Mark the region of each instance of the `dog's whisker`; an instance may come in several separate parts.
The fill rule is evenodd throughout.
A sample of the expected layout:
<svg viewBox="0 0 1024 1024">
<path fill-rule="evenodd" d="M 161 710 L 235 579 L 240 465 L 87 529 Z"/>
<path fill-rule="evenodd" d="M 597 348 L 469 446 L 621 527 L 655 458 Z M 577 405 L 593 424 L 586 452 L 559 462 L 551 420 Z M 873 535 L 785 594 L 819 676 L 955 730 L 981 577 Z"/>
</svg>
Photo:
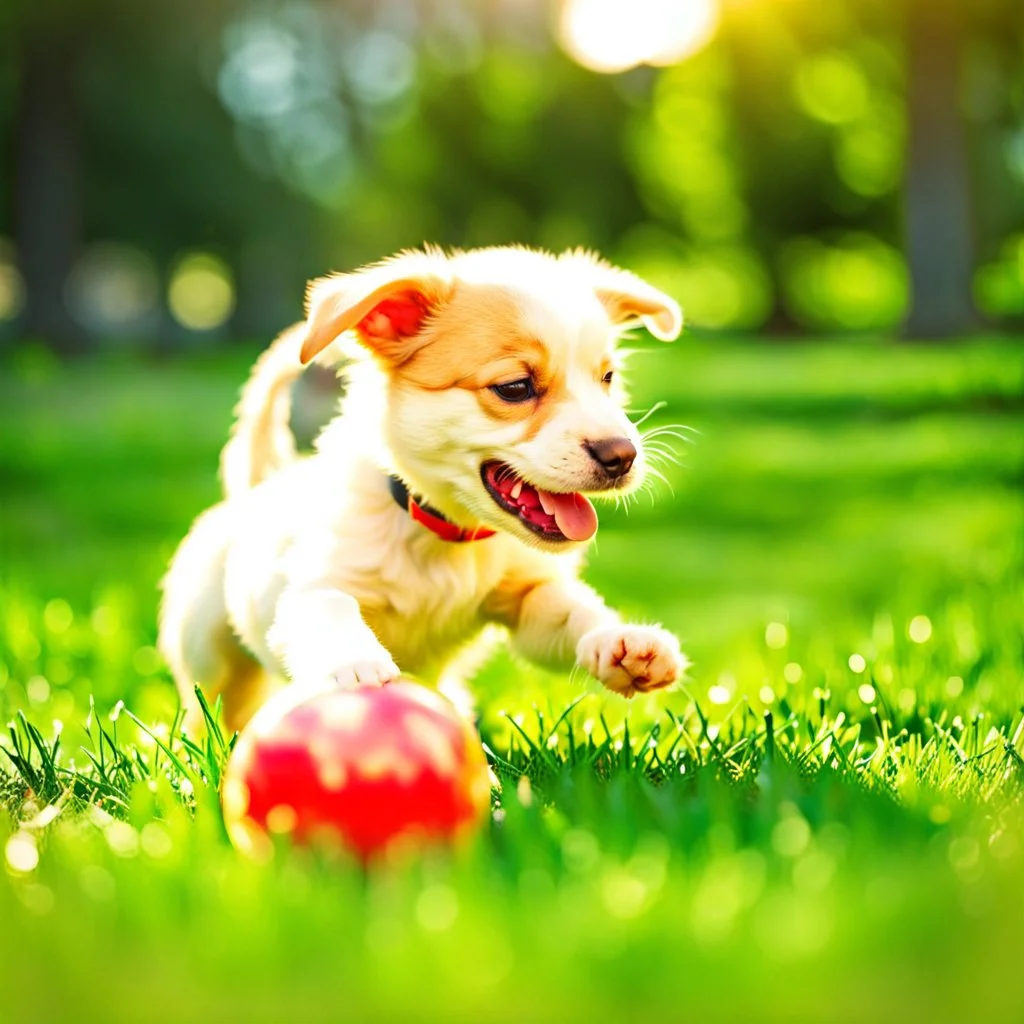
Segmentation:
<svg viewBox="0 0 1024 1024">
<path fill-rule="evenodd" d="M 684 443 L 693 444 L 695 436 L 699 436 L 699 432 L 693 431 L 689 431 L 683 432 L 674 427 L 656 427 L 641 433 L 641 439 L 646 441 L 648 439 L 668 436 L 676 439 Z"/>
<path fill-rule="evenodd" d="M 671 482 L 657 467 L 649 466 L 648 469 L 649 476 L 654 478 L 664 483 L 673 497 L 675 496 L 675 492 Z M 653 501 L 653 486 L 652 484 L 651 495 Z"/>
<path fill-rule="evenodd" d="M 687 435 L 701 435 L 698 429 L 685 424 L 677 423 L 669 423 L 667 424 L 659 424 L 653 425 L 646 430 L 641 432 L 643 436 L 674 432 Z"/>
<path fill-rule="evenodd" d="M 680 455 L 674 448 L 669 447 L 667 443 L 660 441 L 648 442 L 644 445 L 644 450 L 648 452 L 653 452 L 659 454 L 667 455 L 678 459 Z"/>
<path fill-rule="evenodd" d="M 655 431 L 665 429 L 677 429 L 688 433 L 701 434 L 700 430 L 692 425 L 679 422 L 671 422 L 667 423 L 661 423 L 653 425 L 648 430 Z"/>
<path fill-rule="evenodd" d="M 646 454 L 647 462 L 648 466 L 659 466 L 670 464 L 674 466 L 678 466 L 682 465 L 683 461 L 675 452 L 652 449 L 647 449 Z"/>
<path fill-rule="evenodd" d="M 640 427 L 649 417 L 667 406 L 667 402 L 663 401 L 658 401 L 653 405 L 636 420 L 634 422 L 634 426 Z"/>
</svg>

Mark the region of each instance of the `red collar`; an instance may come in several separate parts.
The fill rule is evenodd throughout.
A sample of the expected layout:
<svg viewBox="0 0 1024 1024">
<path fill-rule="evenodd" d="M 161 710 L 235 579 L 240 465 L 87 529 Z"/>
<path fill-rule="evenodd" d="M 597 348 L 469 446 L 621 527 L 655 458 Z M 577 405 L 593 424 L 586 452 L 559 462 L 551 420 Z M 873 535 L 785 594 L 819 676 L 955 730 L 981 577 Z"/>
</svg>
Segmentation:
<svg viewBox="0 0 1024 1024">
<path fill-rule="evenodd" d="M 408 512 L 410 517 L 444 541 L 462 543 L 485 539 L 495 535 L 495 531 L 482 526 L 472 529 L 463 528 L 453 523 L 439 511 L 425 502 L 418 502 L 410 493 L 403 481 L 393 475 L 389 479 L 390 491 L 397 504 Z"/>
</svg>

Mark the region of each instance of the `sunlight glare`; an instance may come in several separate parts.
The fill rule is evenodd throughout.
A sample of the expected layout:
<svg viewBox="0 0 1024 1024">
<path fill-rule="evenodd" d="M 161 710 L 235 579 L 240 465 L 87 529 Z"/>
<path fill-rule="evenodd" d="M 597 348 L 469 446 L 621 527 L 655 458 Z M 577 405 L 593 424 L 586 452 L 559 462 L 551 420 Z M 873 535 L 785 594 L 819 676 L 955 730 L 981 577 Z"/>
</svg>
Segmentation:
<svg viewBox="0 0 1024 1024">
<path fill-rule="evenodd" d="M 642 64 L 667 65 L 677 63 L 698 50 L 711 40 L 719 24 L 718 0 L 632 0 L 628 4 L 618 0 L 562 0 L 559 34 L 562 45 L 572 58 L 585 67 L 603 73 L 621 72 Z"/>
</svg>

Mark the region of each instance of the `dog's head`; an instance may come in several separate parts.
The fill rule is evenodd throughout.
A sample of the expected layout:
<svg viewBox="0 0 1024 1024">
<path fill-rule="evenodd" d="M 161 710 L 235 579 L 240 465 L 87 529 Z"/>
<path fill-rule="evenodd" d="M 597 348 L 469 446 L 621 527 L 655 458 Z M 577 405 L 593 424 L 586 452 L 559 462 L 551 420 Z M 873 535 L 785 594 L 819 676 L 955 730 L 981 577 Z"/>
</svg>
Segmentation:
<svg viewBox="0 0 1024 1024">
<path fill-rule="evenodd" d="M 446 255 L 436 251 L 406 253 L 354 274 L 329 276 L 312 282 L 308 294 L 308 331 L 301 353 L 305 363 L 342 334 L 350 331 L 386 374 L 387 404 L 384 431 L 395 469 L 413 489 L 454 520 L 465 525 L 484 524 L 550 550 L 591 539 L 598 525 L 588 496 L 624 494 L 640 485 L 646 464 L 639 434 L 623 409 L 624 393 L 617 378 L 616 342 L 626 328 L 640 321 L 660 340 L 675 339 L 682 326 L 678 304 L 637 277 L 580 251 L 556 257 L 526 249 L 496 248 Z"/>
</svg>

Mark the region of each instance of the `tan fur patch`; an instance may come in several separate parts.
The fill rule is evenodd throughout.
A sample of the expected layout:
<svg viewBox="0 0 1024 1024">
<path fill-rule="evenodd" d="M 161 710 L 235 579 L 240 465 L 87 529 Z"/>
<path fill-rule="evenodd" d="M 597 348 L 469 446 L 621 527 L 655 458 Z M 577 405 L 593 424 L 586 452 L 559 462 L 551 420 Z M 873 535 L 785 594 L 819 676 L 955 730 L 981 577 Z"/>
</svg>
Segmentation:
<svg viewBox="0 0 1024 1024">
<path fill-rule="evenodd" d="M 525 332 L 520 309 L 514 293 L 502 286 L 481 285 L 471 286 L 464 285 L 456 288 L 451 300 L 424 331 L 420 348 L 394 372 L 405 381 L 424 390 L 435 391 L 459 388 L 474 392 L 483 410 L 496 421 L 528 423 L 525 438 L 531 438 L 540 430 L 564 394 L 564 383 L 561 368 L 556 366 L 546 345 L 539 339 Z M 494 384 L 508 383 L 528 376 L 533 379 L 539 398 L 518 403 L 504 401 L 490 389 Z"/>
<path fill-rule="evenodd" d="M 483 613 L 488 619 L 512 629 L 517 627 L 523 603 L 527 595 L 546 580 L 531 575 L 527 576 L 512 573 L 505 577 L 487 597 L 482 608 Z"/>
</svg>

